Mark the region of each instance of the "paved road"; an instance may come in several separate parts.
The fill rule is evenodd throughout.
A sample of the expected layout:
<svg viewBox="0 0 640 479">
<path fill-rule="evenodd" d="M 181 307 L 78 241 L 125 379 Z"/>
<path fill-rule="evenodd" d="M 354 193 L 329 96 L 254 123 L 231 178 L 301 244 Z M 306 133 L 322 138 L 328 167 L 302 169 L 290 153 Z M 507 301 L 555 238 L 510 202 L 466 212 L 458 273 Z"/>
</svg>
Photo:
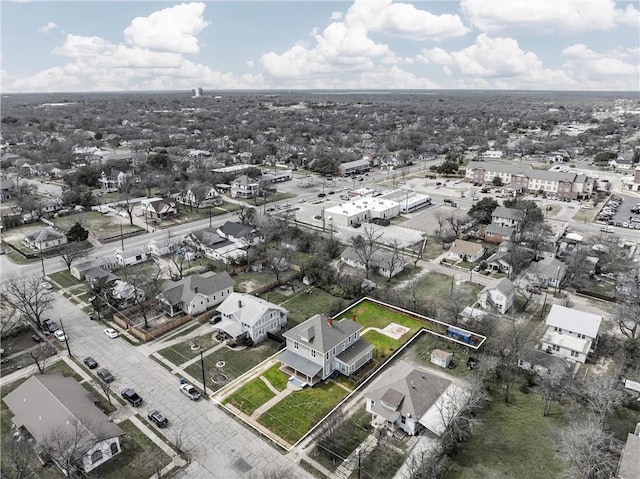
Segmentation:
<svg viewBox="0 0 640 479">
<path fill-rule="evenodd" d="M 307 474 L 296 466 L 293 457 L 282 454 L 281 450 L 274 447 L 227 415 L 208 400 L 190 401 L 178 391 L 179 379 L 146 356 L 153 350 L 142 346 L 133 346 L 122 338 L 110 339 L 103 332 L 104 326 L 100 323 L 87 320 L 86 315 L 59 293 L 51 317 L 59 322 L 61 318 L 69 338 L 69 344 L 72 354 L 80 359 L 90 355 L 103 367 L 109 369 L 116 379 L 111 388 L 117 395 L 124 387 L 133 387 L 145 400 L 138 413 L 144 415 L 152 408 L 160 409 L 171 421 L 170 426 L 162 432 L 171 441 L 176 435 L 182 433 L 186 449 L 193 452 L 193 462 L 178 476 L 188 478 L 210 478 L 231 479 L 247 477 L 248 471 L 255 473 L 274 467 L 286 468 L 293 472 L 291 477 L 306 478 Z"/>
</svg>

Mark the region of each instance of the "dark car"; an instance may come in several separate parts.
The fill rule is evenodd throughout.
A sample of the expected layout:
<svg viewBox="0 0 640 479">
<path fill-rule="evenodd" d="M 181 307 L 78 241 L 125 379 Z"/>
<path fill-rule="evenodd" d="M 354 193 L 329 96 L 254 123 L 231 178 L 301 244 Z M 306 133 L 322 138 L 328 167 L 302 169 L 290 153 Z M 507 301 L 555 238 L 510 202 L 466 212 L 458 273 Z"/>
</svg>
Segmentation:
<svg viewBox="0 0 640 479">
<path fill-rule="evenodd" d="M 361 227 L 361 223 L 357 222 L 356 222 L 351 225 L 353 228 L 357 228 Z"/>
<path fill-rule="evenodd" d="M 212 324 L 216 324 L 222 320 L 222 316 L 221 313 L 216 313 L 209 319 L 209 323 Z"/>
<path fill-rule="evenodd" d="M 148 413 L 148 419 L 154 423 L 160 428 L 165 428 L 168 424 L 168 419 L 157 410 L 153 410 Z"/>
<path fill-rule="evenodd" d="M 126 388 L 121 391 L 121 396 L 134 407 L 139 407 L 142 403 L 142 398 L 131 388 Z"/>
<path fill-rule="evenodd" d="M 316 196 L 320 197 L 324 197 L 327 195 L 324 193 L 318 193 L 318 195 Z"/>
<path fill-rule="evenodd" d="M 98 363 L 91 357 L 87 357 L 83 359 L 83 363 L 90 369 L 95 369 L 98 365 Z"/>
<path fill-rule="evenodd" d="M 371 223 L 381 226 L 386 226 L 390 225 L 390 220 L 389 220 L 385 218 L 373 218 L 372 220 L 371 218 Z"/>
<path fill-rule="evenodd" d="M 466 364 L 468 369 L 475 369 L 479 363 L 479 361 L 477 358 L 473 357 L 469 357 Z"/>
<path fill-rule="evenodd" d="M 114 381 L 115 379 L 113 375 L 106 369 L 104 368 L 100 368 L 102 369 L 98 369 L 96 373 L 99 378 L 106 383 L 110 383 Z"/>
</svg>

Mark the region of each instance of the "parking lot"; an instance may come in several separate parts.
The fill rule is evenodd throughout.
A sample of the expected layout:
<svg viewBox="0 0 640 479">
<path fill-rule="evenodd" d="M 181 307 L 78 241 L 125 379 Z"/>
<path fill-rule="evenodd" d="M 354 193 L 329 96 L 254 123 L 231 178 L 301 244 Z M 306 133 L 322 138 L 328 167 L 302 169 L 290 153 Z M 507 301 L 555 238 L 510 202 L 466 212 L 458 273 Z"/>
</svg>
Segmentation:
<svg viewBox="0 0 640 479">
<path fill-rule="evenodd" d="M 597 217 L 598 222 L 612 226 L 633 229 L 640 229 L 640 208 L 637 207 L 639 203 L 637 198 L 622 194 L 617 195 L 612 195 L 610 199 L 602 207 Z"/>
</svg>

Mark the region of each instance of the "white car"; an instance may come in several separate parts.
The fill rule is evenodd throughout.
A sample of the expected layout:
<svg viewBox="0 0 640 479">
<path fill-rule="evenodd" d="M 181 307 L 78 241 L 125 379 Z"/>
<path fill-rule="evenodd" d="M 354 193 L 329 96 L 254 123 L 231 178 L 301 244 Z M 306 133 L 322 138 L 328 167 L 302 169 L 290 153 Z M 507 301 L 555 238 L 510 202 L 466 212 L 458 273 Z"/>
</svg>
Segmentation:
<svg viewBox="0 0 640 479">
<path fill-rule="evenodd" d="M 48 290 L 52 289 L 52 284 L 46 281 L 45 281 L 40 283 L 40 287 L 41 287 Z"/>
<path fill-rule="evenodd" d="M 185 383 L 180 385 L 180 391 L 190 399 L 195 401 L 199 399 L 201 396 L 200 392 L 196 390 L 193 386 L 187 383 Z"/>
<path fill-rule="evenodd" d="M 117 338 L 118 336 L 118 332 L 111 328 L 107 328 L 104 330 L 104 334 L 108 336 L 110 338 Z"/>
<path fill-rule="evenodd" d="M 68 339 L 68 338 L 63 331 L 59 329 L 54 332 L 54 336 L 60 341 L 62 342 Z"/>
</svg>

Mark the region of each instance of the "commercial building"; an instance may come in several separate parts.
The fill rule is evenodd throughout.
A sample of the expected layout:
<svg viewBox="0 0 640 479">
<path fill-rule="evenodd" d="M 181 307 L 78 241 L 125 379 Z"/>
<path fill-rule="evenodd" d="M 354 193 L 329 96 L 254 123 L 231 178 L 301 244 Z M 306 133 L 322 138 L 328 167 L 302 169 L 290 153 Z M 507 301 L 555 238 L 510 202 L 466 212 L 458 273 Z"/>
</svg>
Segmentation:
<svg viewBox="0 0 640 479">
<path fill-rule="evenodd" d="M 400 209 L 400 204 L 396 201 L 381 198 L 381 197 L 361 197 L 324 210 L 325 219 L 331 222 L 335 225 L 350 226 L 367 221 L 373 218 L 379 218 L 390 219 L 399 215 Z"/>
</svg>

